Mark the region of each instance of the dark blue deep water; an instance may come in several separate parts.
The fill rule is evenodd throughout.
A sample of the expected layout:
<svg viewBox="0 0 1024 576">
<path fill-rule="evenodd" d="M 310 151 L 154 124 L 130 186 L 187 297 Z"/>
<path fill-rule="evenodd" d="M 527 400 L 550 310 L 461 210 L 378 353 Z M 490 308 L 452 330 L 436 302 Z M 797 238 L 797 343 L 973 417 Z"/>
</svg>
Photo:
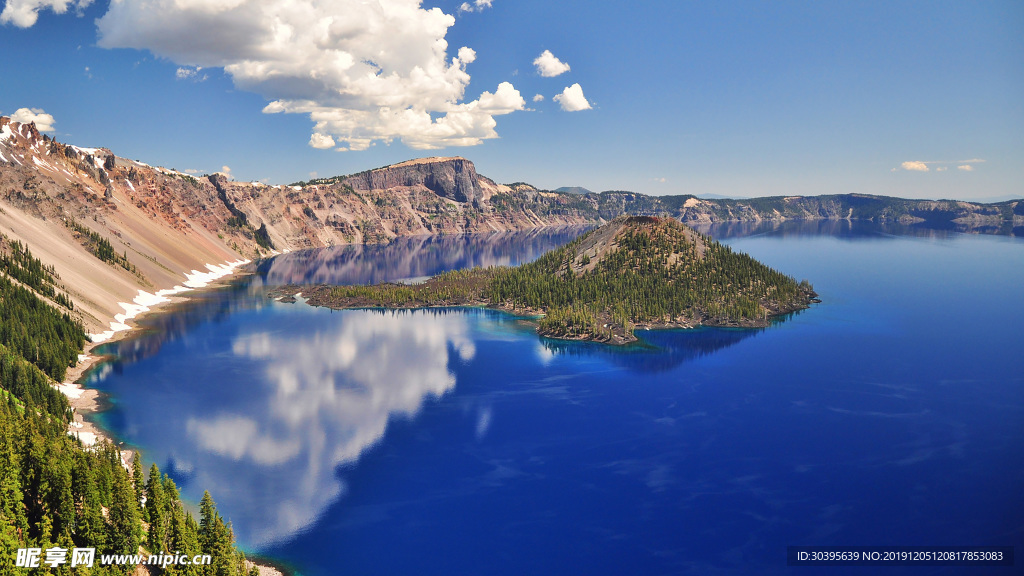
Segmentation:
<svg viewBox="0 0 1024 576">
<path fill-rule="evenodd" d="M 1015 568 L 786 568 L 787 545 L 1011 545 L 1024 552 L 1024 239 L 842 225 L 829 228 L 710 230 L 736 248 L 815 286 L 824 302 L 763 330 L 650 331 L 641 334 L 646 345 L 625 348 L 541 341 L 523 320 L 481 310 L 336 312 L 266 300 L 265 285 L 286 282 L 366 282 L 423 276 L 454 267 L 520 262 L 572 237 L 574 232 L 403 241 L 390 246 L 287 255 L 231 285 L 147 320 L 148 331 L 106 348 L 117 359 L 91 375 L 91 384 L 109 394 L 110 408 L 99 421 L 173 476 L 193 503 L 208 488 L 245 548 L 290 565 L 303 575 L 822 574 L 1014 574 Z"/>
</svg>

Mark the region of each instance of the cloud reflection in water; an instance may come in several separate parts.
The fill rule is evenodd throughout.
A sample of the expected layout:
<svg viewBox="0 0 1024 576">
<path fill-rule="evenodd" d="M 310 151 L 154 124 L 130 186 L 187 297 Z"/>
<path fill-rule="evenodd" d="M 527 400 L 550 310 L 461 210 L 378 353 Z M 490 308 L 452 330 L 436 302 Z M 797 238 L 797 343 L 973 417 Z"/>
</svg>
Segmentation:
<svg viewBox="0 0 1024 576">
<path fill-rule="evenodd" d="M 186 429 L 199 450 L 233 462 L 229 465 L 203 466 L 205 476 L 216 474 L 222 477 L 201 478 L 217 494 L 223 508 L 251 516 L 233 519 L 250 531 L 247 540 L 257 545 L 288 538 L 312 521 L 345 490 L 335 471 L 338 465 L 357 460 L 361 453 L 383 437 L 389 418 L 396 415 L 410 417 L 416 414 L 427 397 L 439 397 L 455 387 L 455 377 L 448 371 L 449 351 L 464 362 L 472 360 L 475 350 L 465 314 L 354 311 L 346 313 L 344 321 L 306 336 L 262 331 L 239 335 L 232 344 L 235 357 L 263 364 L 265 378 L 252 393 L 263 396 L 266 402 L 247 413 L 223 412 L 210 417 L 190 417 Z M 250 503 L 254 495 L 264 509 L 254 510 Z"/>
</svg>

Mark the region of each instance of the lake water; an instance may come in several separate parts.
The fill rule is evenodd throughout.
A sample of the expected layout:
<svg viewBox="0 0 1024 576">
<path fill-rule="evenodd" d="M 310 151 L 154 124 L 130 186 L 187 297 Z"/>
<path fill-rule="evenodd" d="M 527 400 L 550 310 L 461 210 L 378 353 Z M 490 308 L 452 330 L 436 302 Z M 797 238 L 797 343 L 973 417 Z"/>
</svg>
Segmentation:
<svg viewBox="0 0 1024 576">
<path fill-rule="evenodd" d="M 516 264 L 570 239 L 576 232 L 402 240 L 392 245 L 286 255 L 261 266 L 258 273 L 144 322 L 149 331 L 105 348 L 117 359 L 92 373 L 91 384 L 111 395 L 100 422 L 171 474 L 194 503 L 208 488 L 245 549 L 283 561 L 307 576 L 343 574 L 489 575 L 636 574 L 764 574 L 875 573 L 873 568 L 818 569 L 786 566 L 787 545 L 1012 545 L 1024 549 L 1024 239 L 1010 237 L 843 226 L 713 229 L 725 242 L 793 276 L 811 280 L 824 302 L 764 330 L 643 331 L 644 345 L 624 348 L 540 340 L 528 324 L 506 315 L 479 310 L 396 312 L 327 310 L 270 301 L 262 294 L 268 284 L 303 282 L 354 283 L 413 278 L 467 265 Z M 1012 574 L 1016 568 L 912 568 L 883 568 L 885 574 Z"/>
</svg>

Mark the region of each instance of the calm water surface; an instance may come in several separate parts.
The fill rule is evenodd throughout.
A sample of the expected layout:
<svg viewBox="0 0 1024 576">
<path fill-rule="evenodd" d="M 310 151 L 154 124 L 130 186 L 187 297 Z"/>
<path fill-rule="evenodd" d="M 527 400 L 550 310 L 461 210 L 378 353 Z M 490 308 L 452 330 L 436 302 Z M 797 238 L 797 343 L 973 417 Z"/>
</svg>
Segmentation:
<svg viewBox="0 0 1024 576">
<path fill-rule="evenodd" d="M 423 276 L 459 266 L 519 263 L 579 232 L 415 239 L 385 246 L 286 255 L 260 267 L 257 274 L 148 321 L 149 332 L 106 348 L 118 358 L 92 375 L 91 384 L 111 395 L 101 422 L 171 474 L 193 502 L 208 488 L 245 548 L 285 561 L 307 576 L 342 574 L 818 574 L 814 569 L 785 567 L 787 545 L 1015 545 L 1024 554 L 1024 240 L 1014 237 L 926 233 L 848 225 L 834 228 L 711 230 L 737 249 L 815 285 L 824 302 L 764 330 L 649 331 L 643 345 L 624 349 L 540 340 L 529 325 L 507 315 L 478 310 L 337 312 L 266 300 L 265 285 L 298 282 L 373 282 Z M 884 569 L 887 574 L 963 574 L 971 570 L 914 567 Z M 1011 574 L 1015 568 L 984 568 L 978 574 Z M 871 568 L 845 568 L 828 572 L 862 574 Z"/>
</svg>

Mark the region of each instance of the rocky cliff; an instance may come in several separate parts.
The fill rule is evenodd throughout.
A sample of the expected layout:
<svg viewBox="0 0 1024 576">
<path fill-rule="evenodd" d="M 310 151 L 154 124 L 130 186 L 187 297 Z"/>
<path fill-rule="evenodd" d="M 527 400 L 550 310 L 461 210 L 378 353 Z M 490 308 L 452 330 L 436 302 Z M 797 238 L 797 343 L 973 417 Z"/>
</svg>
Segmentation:
<svg viewBox="0 0 1024 576">
<path fill-rule="evenodd" d="M 357 191 L 385 190 L 414 187 L 423 187 L 440 197 L 463 203 L 468 202 L 479 208 L 480 201 L 485 199 L 485 192 L 472 162 L 460 157 L 451 158 L 429 158 L 406 161 L 398 164 L 356 174 L 344 178 L 343 182 Z"/>
<path fill-rule="evenodd" d="M 0 234 L 22 242 L 47 265 L 53 266 L 68 290 L 88 331 L 105 331 L 114 318 L 116 324 L 158 297 L 154 294 L 192 281 L 185 275 L 210 272 L 209 265 L 255 258 L 289 250 L 354 243 L 382 243 L 401 236 L 503 231 L 588 222 L 597 214 L 594 210 L 567 209 L 559 195 L 500 185 L 476 173 L 473 163 L 463 158 L 425 158 L 352 175 L 287 186 L 232 181 L 221 174 L 196 176 L 117 156 L 108 148 L 87 148 L 62 143 L 38 132 L 35 126 L 0 117 Z"/>
</svg>

